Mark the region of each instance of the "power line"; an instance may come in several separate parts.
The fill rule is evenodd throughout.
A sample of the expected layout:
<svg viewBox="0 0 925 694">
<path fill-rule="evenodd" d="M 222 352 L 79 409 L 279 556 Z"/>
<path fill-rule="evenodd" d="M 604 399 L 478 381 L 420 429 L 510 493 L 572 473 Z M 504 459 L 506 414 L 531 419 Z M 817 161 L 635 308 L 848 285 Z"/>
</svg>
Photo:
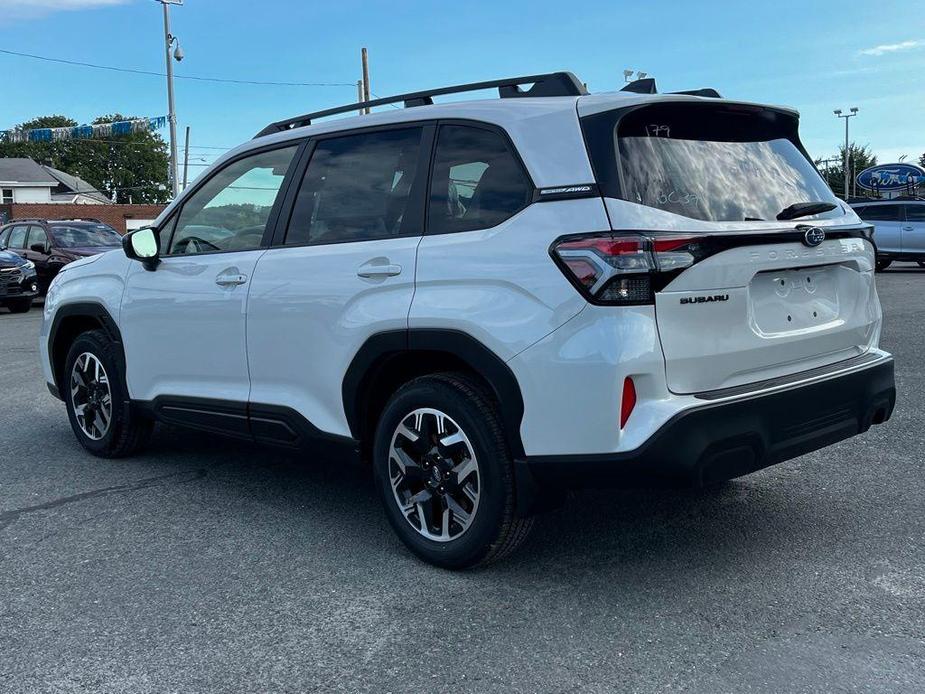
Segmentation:
<svg viewBox="0 0 925 694">
<path fill-rule="evenodd" d="M 348 87 L 355 88 L 355 83 L 317 82 L 280 82 L 207 77 L 187 75 L 175 75 L 175 79 L 182 79 L 206 82 L 253 85 L 276 86 L 325 87 Z M 44 56 L 4 49 L 0 49 L 0 53 L 44 61 L 103 70 L 151 76 L 165 77 L 167 73 L 130 68 L 125 68 Z"/>
</svg>

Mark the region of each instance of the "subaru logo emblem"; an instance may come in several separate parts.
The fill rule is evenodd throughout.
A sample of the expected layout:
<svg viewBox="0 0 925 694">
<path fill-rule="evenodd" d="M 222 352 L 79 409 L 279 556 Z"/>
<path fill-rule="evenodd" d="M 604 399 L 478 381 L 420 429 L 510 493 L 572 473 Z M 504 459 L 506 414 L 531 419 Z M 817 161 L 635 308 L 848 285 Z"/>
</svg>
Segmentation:
<svg viewBox="0 0 925 694">
<path fill-rule="evenodd" d="M 806 246 L 813 247 L 819 246 L 824 241 L 826 237 L 825 231 L 823 229 L 816 227 L 811 227 L 805 230 L 804 235 L 803 242 Z"/>
</svg>

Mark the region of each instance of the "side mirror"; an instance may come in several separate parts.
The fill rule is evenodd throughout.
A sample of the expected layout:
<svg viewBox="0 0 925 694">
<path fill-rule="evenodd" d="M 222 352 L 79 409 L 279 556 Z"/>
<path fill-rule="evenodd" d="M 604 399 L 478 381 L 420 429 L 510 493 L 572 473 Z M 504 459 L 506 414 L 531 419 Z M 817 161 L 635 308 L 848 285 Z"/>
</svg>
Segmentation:
<svg viewBox="0 0 925 694">
<path fill-rule="evenodd" d="M 126 234 L 122 239 L 123 250 L 126 256 L 131 259 L 140 261 L 147 270 L 151 271 L 155 270 L 159 261 L 159 238 L 157 230 L 152 227 L 144 227 Z"/>
<path fill-rule="evenodd" d="M 48 254 L 49 250 L 46 244 L 40 243 L 35 243 L 30 245 L 30 250 L 37 253 L 44 254 Z"/>
</svg>

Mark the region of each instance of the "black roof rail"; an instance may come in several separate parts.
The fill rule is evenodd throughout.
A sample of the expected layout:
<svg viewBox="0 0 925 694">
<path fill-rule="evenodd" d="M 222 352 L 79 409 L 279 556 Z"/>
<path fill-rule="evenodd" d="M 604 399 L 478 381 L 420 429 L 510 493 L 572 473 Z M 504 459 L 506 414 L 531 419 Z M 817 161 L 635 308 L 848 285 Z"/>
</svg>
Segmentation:
<svg viewBox="0 0 925 694">
<path fill-rule="evenodd" d="M 333 115 L 402 102 L 406 108 L 433 104 L 433 97 L 443 95 L 497 88 L 501 98 L 567 96 L 577 96 L 587 94 L 587 90 L 572 72 L 554 72 L 451 86 L 403 94 L 362 102 L 358 102 L 305 114 L 270 124 L 258 133 L 255 138 L 311 124 L 313 120 Z M 521 87 L 527 84 L 532 85 L 528 90 Z"/>
<path fill-rule="evenodd" d="M 671 94 L 695 96 L 709 98 L 722 98 L 721 94 L 716 90 L 712 88 L 700 88 L 702 89 L 675 91 L 677 92 L 670 92 Z"/>
<path fill-rule="evenodd" d="M 644 78 L 632 81 L 625 85 L 620 91 L 644 94 L 657 94 L 656 82 L 654 78 Z"/>
<path fill-rule="evenodd" d="M 622 91 L 643 94 L 658 94 L 655 78 L 645 78 L 635 80 L 625 85 L 621 90 Z M 669 94 L 680 95 L 686 95 L 710 98 L 722 98 L 721 94 L 716 90 L 711 88 L 701 88 L 703 89 L 688 90 L 669 92 Z"/>
</svg>

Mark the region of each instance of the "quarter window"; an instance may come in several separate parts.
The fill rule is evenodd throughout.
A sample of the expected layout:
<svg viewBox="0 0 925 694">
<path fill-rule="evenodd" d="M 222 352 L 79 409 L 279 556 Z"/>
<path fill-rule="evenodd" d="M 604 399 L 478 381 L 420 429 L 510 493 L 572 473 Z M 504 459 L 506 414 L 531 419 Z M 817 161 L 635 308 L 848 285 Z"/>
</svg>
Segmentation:
<svg viewBox="0 0 925 694">
<path fill-rule="evenodd" d="M 168 255 L 191 254 L 212 252 L 253 250 L 260 247 L 270 214 L 280 188 L 298 147 L 291 146 L 249 156 L 231 163 L 214 175 L 184 202 L 173 232 Z"/>
<path fill-rule="evenodd" d="M 416 177 L 423 129 L 415 127 L 325 139 L 318 142 L 302 180 L 285 239 L 285 245 L 324 244 L 392 237 L 409 233 L 420 233 L 421 229 L 408 229 L 407 214 Z"/>
<path fill-rule="evenodd" d="M 446 125 L 439 129 L 429 204 L 428 233 L 458 232 L 493 227 L 509 218 L 525 207 L 532 199 L 533 187 L 522 168 L 502 137 L 495 131 L 470 126 Z"/>
<path fill-rule="evenodd" d="M 925 204 L 921 204 L 917 205 L 905 205 L 906 217 L 907 222 L 913 222 L 920 223 L 925 222 Z"/>
</svg>

